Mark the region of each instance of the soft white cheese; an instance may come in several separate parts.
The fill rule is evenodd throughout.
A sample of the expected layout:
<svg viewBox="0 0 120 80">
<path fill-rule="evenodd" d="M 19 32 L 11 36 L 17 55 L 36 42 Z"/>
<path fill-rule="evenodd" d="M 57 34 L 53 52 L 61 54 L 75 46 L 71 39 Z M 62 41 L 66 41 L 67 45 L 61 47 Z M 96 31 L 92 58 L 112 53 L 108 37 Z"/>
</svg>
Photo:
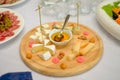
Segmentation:
<svg viewBox="0 0 120 80">
<path fill-rule="evenodd" d="M 51 54 L 54 55 L 56 50 L 56 49 L 55 45 L 46 45 L 48 46 L 44 46 L 44 47 L 49 49 Z"/>
<path fill-rule="evenodd" d="M 39 55 L 43 60 L 47 60 L 51 58 L 51 55 L 49 51 L 45 51 L 47 52 L 40 53 Z"/>
</svg>

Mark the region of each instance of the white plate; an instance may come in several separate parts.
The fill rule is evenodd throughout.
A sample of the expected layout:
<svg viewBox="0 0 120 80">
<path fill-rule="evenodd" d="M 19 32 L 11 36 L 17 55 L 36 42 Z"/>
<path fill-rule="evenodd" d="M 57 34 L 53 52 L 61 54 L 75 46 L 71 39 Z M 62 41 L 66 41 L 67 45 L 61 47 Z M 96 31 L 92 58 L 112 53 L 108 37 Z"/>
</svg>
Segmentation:
<svg viewBox="0 0 120 80">
<path fill-rule="evenodd" d="M 5 8 L 0 8 L 0 12 L 9 11 L 12 13 L 14 13 L 14 16 L 15 14 L 18 18 L 17 19 L 21 22 L 19 23 L 20 27 L 13 31 L 14 33 L 14 35 L 10 37 L 6 37 L 5 40 L 1 41 L 0 40 L 0 44 L 4 43 L 10 40 L 18 35 L 22 30 L 24 26 L 24 20 L 22 16 L 18 13 L 13 10 Z"/>
<path fill-rule="evenodd" d="M 16 2 L 11 4 L 4 4 L 0 5 L 0 7 L 8 7 L 17 5 L 22 3 L 26 0 L 20 0 Z"/>
<path fill-rule="evenodd" d="M 109 4 L 114 4 L 112 3 L 119 0 L 107 0 L 103 2 L 97 7 L 96 12 L 96 16 L 98 21 L 107 32 L 108 32 L 117 39 L 120 40 L 120 25 L 116 22 L 108 15 L 107 14 L 102 8 L 103 6 Z"/>
</svg>

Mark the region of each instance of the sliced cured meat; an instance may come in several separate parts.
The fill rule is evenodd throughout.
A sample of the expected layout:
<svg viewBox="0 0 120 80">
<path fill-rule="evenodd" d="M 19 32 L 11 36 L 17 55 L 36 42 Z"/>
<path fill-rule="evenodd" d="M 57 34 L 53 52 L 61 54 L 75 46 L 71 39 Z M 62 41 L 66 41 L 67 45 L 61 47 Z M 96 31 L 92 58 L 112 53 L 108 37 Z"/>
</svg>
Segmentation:
<svg viewBox="0 0 120 80">
<path fill-rule="evenodd" d="M 18 20 L 17 20 L 13 22 L 12 25 L 13 26 L 14 26 L 18 25 L 20 21 Z"/>
<path fill-rule="evenodd" d="M 0 4 L 3 4 L 5 0 L 0 0 Z"/>
<path fill-rule="evenodd" d="M 0 41 L 2 41 L 7 37 L 13 36 L 14 34 L 14 32 L 13 31 L 20 27 L 19 23 L 21 22 L 18 20 L 18 16 L 17 16 L 13 13 L 12 13 L 9 11 L 3 11 L 5 12 L 1 12 L 0 14 L 7 15 L 8 15 L 9 18 L 11 22 L 12 23 L 10 27 L 5 29 L 5 30 L 0 32 Z"/>
</svg>

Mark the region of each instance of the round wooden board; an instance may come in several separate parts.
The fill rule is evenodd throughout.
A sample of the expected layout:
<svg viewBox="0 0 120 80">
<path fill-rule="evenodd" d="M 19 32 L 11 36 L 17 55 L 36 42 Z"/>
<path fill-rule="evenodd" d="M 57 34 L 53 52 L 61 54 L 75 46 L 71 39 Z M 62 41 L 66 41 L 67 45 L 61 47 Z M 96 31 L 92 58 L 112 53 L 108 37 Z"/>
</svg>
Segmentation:
<svg viewBox="0 0 120 80">
<path fill-rule="evenodd" d="M 94 31 L 87 27 L 83 25 L 79 24 L 81 30 L 79 35 L 73 35 L 73 39 L 65 46 L 62 48 L 57 48 L 56 50 L 56 54 L 50 58 L 50 59 L 46 61 L 41 59 L 38 55 L 34 54 L 33 55 L 31 59 L 26 58 L 26 54 L 28 53 L 32 53 L 31 50 L 31 49 L 28 45 L 30 44 L 28 44 L 30 40 L 30 35 L 34 34 L 36 30 L 37 27 L 36 27 L 31 30 L 26 34 L 25 35 L 22 39 L 21 43 L 20 44 L 20 53 L 22 58 L 25 63 L 26 64 L 32 69 L 40 73 L 51 76 L 70 76 L 80 74 L 86 71 L 87 71 L 97 64 L 101 57 L 103 52 L 103 44 L 101 39 Z M 77 37 L 84 34 L 83 33 L 83 32 L 86 31 L 90 34 L 86 36 L 88 41 L 91 37 L 94 37 L 95 41 L 95 45 L 93 49 L 89 51 L 85 56 L 84 54 L 85 62 L 79 63 L 75 59 L 71 61 L 70 61 L 66 59 L 67 55 L 69 55 L 72 51 L 72 49 L 71 48 L 78 43 L 76 39 L 79 39 L 75 37 L 77 36 Z M 58 56 L 58 55 L 61 51 L 65 54 L 64 58 L 60 60 L 60 62 L 56 64 L 55 65 L 52 61 L 52 58 Z M 65 69 L 61 69 L 60 65 L 61 63 L 65 63 L 67 68 Z M 68 23 L 71 24 L 75 24 L 76 26 L 76 23 L 70 22 Z M 84 40 L 79 40 L 82 41 Z"/>
</svg>

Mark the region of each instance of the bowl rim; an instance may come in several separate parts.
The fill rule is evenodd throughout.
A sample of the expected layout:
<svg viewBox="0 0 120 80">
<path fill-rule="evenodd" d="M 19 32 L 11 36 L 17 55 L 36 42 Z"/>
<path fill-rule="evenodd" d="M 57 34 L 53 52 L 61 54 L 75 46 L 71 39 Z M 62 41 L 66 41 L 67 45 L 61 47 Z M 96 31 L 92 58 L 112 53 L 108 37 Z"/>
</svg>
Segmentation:
<svg viewBox="0 0 120 80">
<path fill-rule="evenodd" d="M 64 29 L 63 32 L 67 32 L 70 36 L 69 39 L 62 42 L 58 42 L 54 41 L 51 37 L 53 33 L 60 32 L 61 29 L 52 29 L 50 32 L 48 38 L 49 36 L 50 41 L 57 45 L 61 45 L 70 41 L 71 40 L 73 35 L 72 36 L 72 31 L 67 29 Z"/>
</svg>

